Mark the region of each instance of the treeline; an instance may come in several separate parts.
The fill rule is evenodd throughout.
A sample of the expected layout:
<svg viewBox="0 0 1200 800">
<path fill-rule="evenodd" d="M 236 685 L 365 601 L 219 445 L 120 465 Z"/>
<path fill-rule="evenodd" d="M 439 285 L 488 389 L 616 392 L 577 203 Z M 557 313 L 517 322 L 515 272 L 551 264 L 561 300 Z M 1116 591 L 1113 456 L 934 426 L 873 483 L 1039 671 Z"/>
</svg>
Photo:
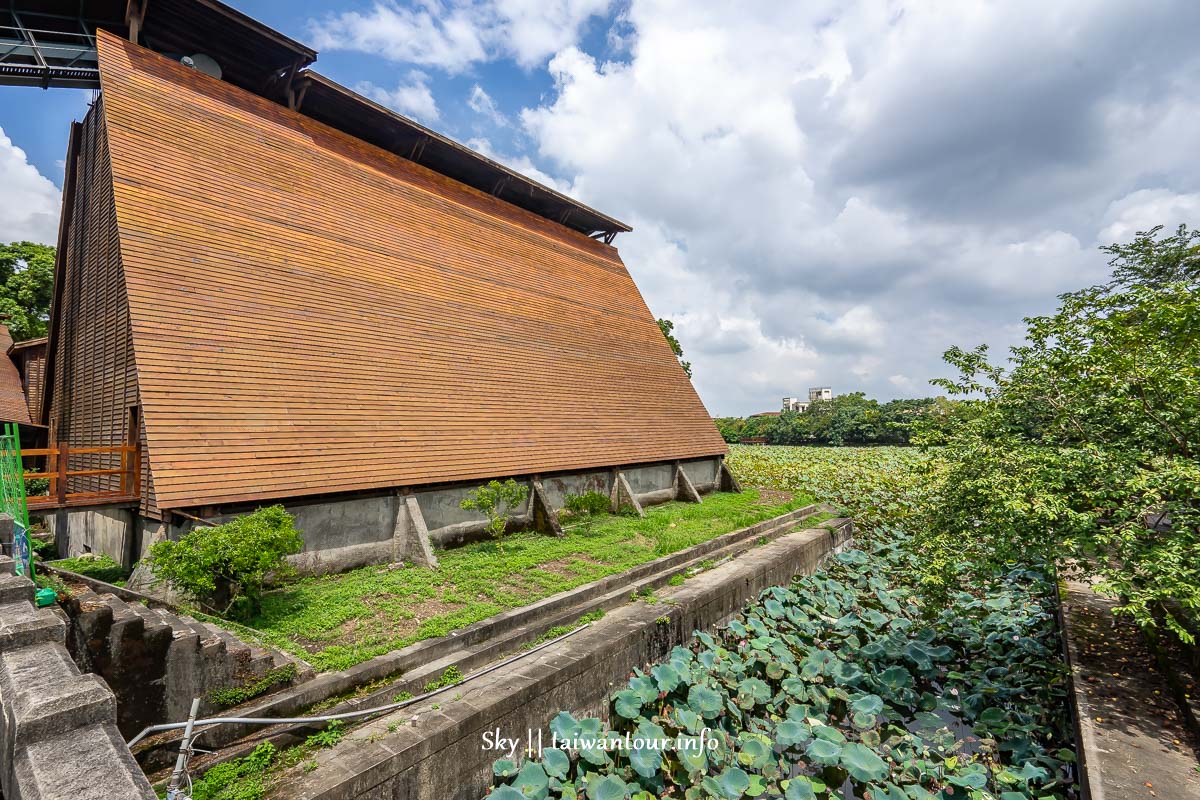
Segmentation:
<svg viewBox="0 0 1200 800">
<path fill-rule="evenodd" d="M 718 418 L 714 421 L 726 442 L 736 443 L 746 439 L 765 438 L 767 444 L 788 445 L 907 445 L 914 430 L 930 431 L 947 430 L 961 414 L 961 402 L 940 398 L 894 400 L 884 403 L 868 398 L 861 392 L 835 396 L 832 400 L 813 402 L 805 412 L 784 411 L 780 415 Z"/>
</svg>

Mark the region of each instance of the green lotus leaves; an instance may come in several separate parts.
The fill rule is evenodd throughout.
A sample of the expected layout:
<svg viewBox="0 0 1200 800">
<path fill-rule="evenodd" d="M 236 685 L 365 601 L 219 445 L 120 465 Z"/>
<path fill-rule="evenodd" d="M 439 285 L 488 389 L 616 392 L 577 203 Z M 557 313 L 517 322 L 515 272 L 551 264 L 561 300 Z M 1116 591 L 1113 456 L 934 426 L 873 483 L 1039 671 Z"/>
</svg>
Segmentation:
<svg viewBox="0 0 1200 800">
<path fill-rule="evenodd" d="M 549 727 L 554 734 L 561 740 L 573 739 L 579 731 L 579 722 L 568 712 L 562 711 L 552 720 Z"/>
<path fill-rule="evenodd" d="M 534 761 L 528 759 L 523 765 L 510 786 L 519 792 L 522 797 L 531 800 L 546 800 L 549 795 L 548 777 L 542 766 Z"/>
<path fill-rule="evenodd" d="M 687 702 L 691 709 L 706 719 L 712 719 L 719 715 L 724 706 L 722 695 L 715 691 L 701 685 L 695 685 L 689 690 Z"/>
<path fill-rule="evenodd" d="M 822 739 L 814 739 L 806 748 L 805 753 L 813 762 L 829 766 L 835 766 L 839 764 L 843 747 L 838 743 Z"/>
<path fill-rule="evenodd" d="M 944 610 L 927 606 L 912 582 L 920 570 L 902 532 L 895 532 L 826 564 L 823 571 L 765 591 L 724 629 L 698 635 L 612 693 L 612 733 L 597 719 L 558 714 L 549 727 L 561 739 L 633 738 L 630 749 L 607 750 L 598 742 L 577 752 L 549 748 L 518 771 L 511 761 L 496 762 L 494 799 L 603 800 L 739 800 L 758 797 L 791 800 L 832 800 L 847 779 L 875 800 L 916 800 L 1071 796 L 1060 767 L 1075 758 L 1061 732 L 1067 731 L 1065 671 L 1057 656 L 1054 583 L 1043 574 L 1023 568 L 970 584 L 972 592 L 952 591 L 952 604 Z M 978 738 L 959 739 L 972 724 Z"/>
<path fill-rule="evenodd" d="M 775 729 L 775 739 L 778 744 L 785 747 L 791 747 L 803 744 L 813 738 L 809 727 L 806 723 L 790 720 L 785 720 L 777 725 Z"/>
<path fill-rule="evenodd" d="M 616 692 L 613 697 L 614 701 L 614 711 L 622 717 L 632 720 L 636 720 L 641 714 L 641 710 L 643 701 L 639 693 L 629 689 Z"/>
<path fill-rule="evenodd" d="M 760 734 L 743 734 L 739 737 L 738 744 L 737 761 L 741 766 L 760 771 L 767 763 L 773 754 L 772 744 L 770 739 Z"/>
<path fill-rule="evenodd" d="M 499 759 L 493 762 L 493 775 L 497 778 L 504 779 L 516 775 L 518 770 L 514 762 L 508 759 Z"/>
<path fill-rule="evenodd" d="M 655 776 L 658 772 L 663 760 L 663 753 L 661 749 L 643 746 L 632 748 L 629 754 L 629 763 L 637 774 L 647 778 Z"/>
<path fill-rule="evenodd" d="M 674 752 L 679 762 L 690 775 L 708 770 L 709 764 L 707 751 L 699 736 L 685 737 L 679 739 L 679 748 Z"/>
<path fill-rule="evenodd" d="M 911 688 L 914 684 L 913 678 L 910 672 L 902 666 L 893 666 L 885 670 L 878 676 L 882 685 L 892 692 L 896 692 L 902 689 Z"/>
<path fill-rule="evenodd" d="M 626 800 L 638 787 L 628 785 L 616 775 L 599 776 L 593 772 L 592 779 L 587 782 L 587 795 L 590 800 Z"/>
<path fill-rule="evenodd" d="M 678 670 L 670 663 L 655 665 L 651 670 L 651 674 L 656 684 L 659 691 L 668 693 L 675 689 L 683 680 Z"/>
<path fill-rule="evenodd" d="M 789 780 L 784 796 L 785 800 L 817 800 L 818 796 L 816 787 L 811 779 L 803 776 L 798 776 Z"/>
<path fill-rule="evenodd" d="M 563 750 L 556 748 L 545 748 L 542 752 L 542 764 L 548 776 L 559 779 L 567 779 L 571 767 L 569 755 Z"/>
<path fill-rule="evenodd" d="M 859 697 L 852 702 L 850 706 L 853 712 L 858 713 L 872 715 L 878 715 L 883 711 L 884 705 L 884 700 L 877 695 L 871 694 L 867 694 Z"/>
<path fill-rule="evenodd" d="M 848 743 L 841 748 L 840 757 L 840 763 L 853 779 L 864 783 L 883 780 L 891 773 L 890 767 L 871 748 L 859 743 Z"/>
<path fill-rule="evenodd" d="M 721 796 L 730 800 L 737 800 L 745 795 L 751 784 L 748 774 L 739 767 L 729 767 L 716 777 L 715 784 L 719 791 Z"/>
<path fill-rule="evenodd" d="M 738 684 L 737 705 L 744 709 L 750 709 L 757 705 L 765 705 L 773 696 L 770 688 L 763 680 L 756 678 L 749 678 Z"/>
</svg>

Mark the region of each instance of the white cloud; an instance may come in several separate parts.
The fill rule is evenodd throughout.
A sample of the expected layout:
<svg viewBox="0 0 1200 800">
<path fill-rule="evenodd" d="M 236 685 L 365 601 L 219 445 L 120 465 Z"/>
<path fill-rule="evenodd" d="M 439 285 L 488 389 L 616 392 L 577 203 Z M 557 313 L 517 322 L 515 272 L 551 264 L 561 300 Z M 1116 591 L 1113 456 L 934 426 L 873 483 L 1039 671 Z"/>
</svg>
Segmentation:
<svg viewBox="0 0 1200 800">
<path fill-rule="evenodd" d="M 29 162 L 24 151 L 14 145 L 9 137 L 0 128 L 0 242 L 21 241 L 26 240 L 53 245 L 56 240 L 60 207 L 60 191 Z"/>
<path fill-rule="evenodd" d="M 469 92 L 467 101 L 470 108 L 485 118 L 496 127 L 506 127 L 510 124 L 506 116 L 500 111 L 491 97 L 480 85 L 475 84 Z"/>
<path fill-rule="evenodd" d="M 1181 223 L 1188 223 L 1195 228 L 1200 222 L 1200 193 L 1178 194 L 1162 188 L 1139 190 L 1117 200 L 1110 205 L 1105 216 L 1106 225 L 1100 236 L 1100 242 L 1126 241 L 1137 233 L 1149 230 L 1158 225 L 1163 225 L 1169 233 Z"/>
<path fill-rule="evenodd" d="M 926 380 L 947 372 L 939 357 L 949 345 L 989 342 L 999 355 L 1020 336 L 1020 317 L 1049 310 L 1058 293 L 1101 281 L 1107 259 L 1095 247 L 1156 223 L 1199 222 L 1200 164 L 1193 155 L 1200 105 L 1190 88 L 1200 79 L 1200 55 L 1185 32 L 1200 23 L 1200 5 L 1166 0 L 1141 8 L 1070 1 L 1049 8 L 1033 0 L 957 3 L 947 8 L 882 1 L 741 5 L 736 15 L 717 0 L 632 0 L 609 37 L 626 48 L 621 61 L 601 62 L 573 45 L 561 48 L 548 63 L 555 92 L 520 116 L 541 163 L 565 178 L 573 195 L 635 226 L 616 241 L 655 315 L 674 318 L 701 395 L 715 414 L 759 411 L 814 381 L 884 397 L 935 392 Z"/>
<path fill-rule="evenodd" d="M 355 50 L 379 55 L 394 61 L 438 67 L 458 73 L 474 63 L 508 56 L 524 67 L 533 67 L 555 52 L 577 41 L 584 24 L 592 17 L 606 13 L 612 0 L 421 0 L 411 5 L 377 1 L 369 11 L 336 14 L 309 24 L 316 47 L 327 50 Z"/>
<path fill-rule="evenodd" d="M 408 73 L 407 80 L 390 89 L 367 82 L 358 83 L 355 87 L 356 91 L 400 113 L 413 117 L 422 122 L 431 123 L 439 120 L 440 114 L 431 90 L 427 84 L 428 76 L 420 71 L 414 70 Z"/>
</svg>

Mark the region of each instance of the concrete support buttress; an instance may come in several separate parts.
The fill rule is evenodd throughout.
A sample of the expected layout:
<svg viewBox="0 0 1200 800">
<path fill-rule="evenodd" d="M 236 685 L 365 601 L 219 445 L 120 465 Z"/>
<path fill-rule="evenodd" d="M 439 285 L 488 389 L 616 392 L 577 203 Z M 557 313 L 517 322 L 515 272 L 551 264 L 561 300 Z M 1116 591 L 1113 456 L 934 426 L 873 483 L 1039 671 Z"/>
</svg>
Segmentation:
<svg viewBox="0 0 1200 800">
<path fill-rule="evenodd" d="M 544 488 L 540 479 L 535 477 L 531 482 L 532 491 L 530 501 L 530 509 L 534 527 L 538 531 L 555 535 L 560 537 L 564 535 L 556 513 L 548 501 Z"/>
<path fill-rule="evenodd" d="M 645 513 L 623 472 L 617 471 L 614 485 L 614 507 L 618 512 L 622 504 L 626 502 L 633 507 L 639 517 L 645 517 Z"/>
<path fill-rule="evenodd" d="M 675 466 L 675 476 L 674 480 L 676 497 L 677 500 L 688 502 L 699 503 L 703 502 L 701 496 L 692 483 L 680 463 L 676 461 Z"/>
<path fill-rule="evenodd" d="M 397 508 L 393 539 L 393 556 L 396 561 L 406 558 L 416 565 L 436 568 L 438 563 L 431 546 L 429 533 L 416 497 L 410 493 L 397 496 Z"/>
<path fill-rule="evenodd" d="M 739 482 L 729 469 L 724 460 L 722 459 L 719 470 L 719 490 L 725 492 L 731 492 L 740 493 L 742 489 Z"/>
</svg>

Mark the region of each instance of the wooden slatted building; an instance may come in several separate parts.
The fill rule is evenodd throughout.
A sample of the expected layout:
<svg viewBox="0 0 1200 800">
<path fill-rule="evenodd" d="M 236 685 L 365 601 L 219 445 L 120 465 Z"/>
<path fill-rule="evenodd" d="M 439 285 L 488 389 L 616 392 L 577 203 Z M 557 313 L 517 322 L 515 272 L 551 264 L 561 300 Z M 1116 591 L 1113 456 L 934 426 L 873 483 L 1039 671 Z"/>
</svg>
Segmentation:
<svg viewBox="0 0 1200 800">
<path fill-rule="evenodd" d="M 99 549 L 128 562 L 137 559 L 153 536 L 179 535 L 197 518 L 219 520 L 269 502 L 285 502 L 307 538 L 302 565 L 321 571 L 410 556 L 418 534 L 450 544 L 478 525 L 457 503 L 465 490 L 483 480 L 511 476 L 532 482 L 527 518 L 550 519 L 566 493 L 596 489 L 646 503 L 721 485 L 725 446 L 611 242 L 628 227 L 303 69 L 316 54 L 295 44 L 290 63 L 279 50 L 290 41 L 241 17 L 235 71 L 224 80 L 181 63 L 180 49 L 224 59 L 219 42 L 181 42 L 169 19 L 135 21 L 148 38 L 140 44 L 102 28 L 95 35 L 101 93 L 71 137 L 50 337 L 42 370 L 46 394 L 35 406 L 52 442 L 68 448 L 62 467 L 63 492 L 87 498 L 86 509 L 60 502 L 54 523 L 74 551 Z M 155 52 L 150 31 L 171 42 L 176 54 Z M 200 12 L 221 5 L 197 0 Z"/>
</svg>

